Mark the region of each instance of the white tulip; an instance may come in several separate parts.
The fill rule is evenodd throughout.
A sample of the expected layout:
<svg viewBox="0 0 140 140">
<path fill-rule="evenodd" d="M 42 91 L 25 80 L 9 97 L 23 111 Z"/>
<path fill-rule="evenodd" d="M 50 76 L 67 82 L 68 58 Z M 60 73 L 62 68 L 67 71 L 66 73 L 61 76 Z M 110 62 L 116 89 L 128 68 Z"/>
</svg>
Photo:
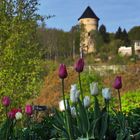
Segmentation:
<svg viewBox="0 0 140 140">
<path fill-rule="evenodd" d="M 77 89 L 77 85 L 75 84 L 73 85 L 71 85 L 70 95 L 70 99 L 72 103 L 76 103 L 78 100 L 80 93 L 79 89 L 78 91 Z"/>
<path fill-rule="evenodd" d="M 17 112 L 15 115 L 16 120 L 18 120 L 22 119 L 22 113 L 21 112 Z"/>
<path fill-rule="evenodd" d="M 102 89 L 102 94 L 105 99 L 108 100 L 111 98 L 111 92 L 109 88 L 106 88 Z"/>
<path fill-rule="evenodd" d="M 74 119 L 76 116 L 76 108 L 74 107 L 69 108 L 71 109 L 71 114 Z"/>
<path fill-rule="evenodd" d="M 71 89 L 72 91 L 77 90 L 77 84 L 73 84 L 72 86 L 71 84 Z"/>
<path fill-rule="evenodd" d="M 76 91 L 75 93 L 73 92 L 70 93 L 70 99 L 72 103 L 74 103 L 78 102 L 79 94 L 80 96 L 80 91 Z"/>
<path fill-rule="evenodd" d="M 85 108 L 90 106 L 90 97 L 89 96 L 85 96 L 83 102 L 84 102 L 84 106 Z"/>
<path fill-rule="evenodd" d="M 61 100 L 59 103 L 59 107 L 60 111 L 65 111 L 64 100 Z M 67 100 L 65 100 L 66 106 L 67 109 Z"/>
<path fill-rule="evenodd" d="M 98 94 L 98 83 L 94 82 L 96 83 L 93 82 L 91 83 L 90 84 L 90 92 L 92 96 L 93 94 L 93 96 Z"/>
</svg>

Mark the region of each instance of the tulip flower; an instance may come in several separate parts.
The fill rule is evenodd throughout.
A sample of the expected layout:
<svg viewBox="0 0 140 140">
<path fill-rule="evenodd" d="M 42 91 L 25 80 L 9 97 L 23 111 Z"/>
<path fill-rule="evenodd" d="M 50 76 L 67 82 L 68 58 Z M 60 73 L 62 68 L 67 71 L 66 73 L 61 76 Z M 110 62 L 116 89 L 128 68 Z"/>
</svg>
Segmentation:
<svg viewBox="0 0 140 140">
<path fill-rule="evenodd" d="M 84 65 L 84 61 L 81 57 L 76 63 L 75 66 L 75 70 L 79 73 L 83 71 Z"/>
<path fill-rule="evenodd" d="M 21 112 L 17 112 L 15 115 L 16 120 L 18 120 L 22 119 L 22 113 Z"/>
<path fill-rule="evenodd" d="M 10 119 L 14 119 L 15 117 L 15 113 L 13 111 L 9 111 L 11 112 L 8 112 L 8 118 Z"/>
<path fill-rule="evenodd" d="M 60 64 L 59 71 L 59 76 L 61 79 L 65 79 L 67 76 L 68 75 L 67 72 L 66 66 L 64 64 Z"/>
<path fill-rule="evenodd" d="M 2 99 L 2 104 L 6 107 L 8 107 L 10 104 L 10 98 L 8 96 L 4 96 Z"/>
<path fill-rule="evenodd" d="M 25 113 L 28 115 L 32 115 L 33 111 L 32 106 L 30 105 L 26 105 L 25 109 Z"/>
<path fill-rule="evenodd" d="M 111 98 L 111 92 L 109 88 L 106 88 L 102 89 L 102 94 L 105 99 L 108 100 Z"/>
<path fill-rule="evenodd" d="M 121 98 L 120 94 L 120 90 L 122 87 L 122 83 L 121 76 L 117 76 L 115 79 L 113 86 L 114 88 L 118 90 L 118 94 L 119 102 L 119 107 L 120 111 L 122 111 Z"/>
<path fill-rule="evenodd" d="M 121 89 L 122 87 L 122 83 L 121 76 L 117 76 L 115 79 L 113 86 L 115 89 Z"/>
<path fill-rule="evenodd" d="M 85 96 L 83 101 L 85 109 L 86 108 L 90 106 L 90 97 L 89 96 Z"/>
<path fill-rule="evenodd" d="M 61 100 L 59 103 L 59 107 L 60 111 L 65 111 L 64 100 Z M 67 109 L 68 104 L 67 106 L 67 101 L 65 99 L 66 107 Z"/>
<path fill-rule="evenodd" d="M 80 92 L 82 100 L 83 102 L 84 98 L 82 89 L 81 82 L 80 74 L 83 70 L 84 66 L 84 61 L 81 57 L 75 64 L 74 67 L 75 69 L 78 73 L 79 82 L 80 88 Z"/>
<path fill-rule="evenodd" d="M 72 103 L 74 103 L 78 102 L 79 94 L 80 96 L 80 92 L 81 91 L 77 90 L 77 85 L 75 84 L 73 85 L 71 85 L 70 95 L 70 99 Z"/>
<path fill-rule="evenodd" d="M 96 83 L 92 82 L 91 84 L 90 82 L 90 91 L 91 95 L 95 96 L 96 95 L 98 94 L 98 83 Z"/>
<path fill-rule="evenodd" d="M 18 109 L 15 108 L 13 109 L 9 112 L 8 111 L 8 116 L 10 119 L 14 119 L 17 112 L 20 112 L 21 114 L 22 110 L 20 108 Z"/>
<path fill-rule="evenodd" d="M 74 107 L 69 108 L 71 109 L 71 114 L 74 119 L 76 116 L 76 108 Z"/>
</svg>

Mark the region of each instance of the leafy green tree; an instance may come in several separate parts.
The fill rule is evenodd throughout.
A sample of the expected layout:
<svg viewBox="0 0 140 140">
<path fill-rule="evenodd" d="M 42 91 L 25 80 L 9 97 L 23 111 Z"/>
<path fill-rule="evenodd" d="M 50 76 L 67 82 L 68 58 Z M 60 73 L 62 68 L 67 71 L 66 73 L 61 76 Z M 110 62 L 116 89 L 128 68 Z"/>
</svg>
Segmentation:
<svg viewBox="0 0 140 140">
<path fill-rule="evenodd" d="M 96 53 L 100 53 L 101 50 L 104 43 L 104 41 L 101 35 L 98 31 L 93 31 L 91 32 L 91 36 L 93 39 L 95 44 L 96 52 Z"/>
<path fill-rule="evenodd" d="M 129 37 L 131 41 L 138 40 L 140 40 L 140 26 L 136 26 L 131 29 L 130 30 L 128 33 Z"/>
<path fill-rule="evenodd" d="M 36 11 L 37 11 L 38 1 L 36 0 L 1 0 L 0 5 L 0 61 L 0 92 L 1 98 L 4 94 L 11 97 L 13 102 L 12 104 L 14 105 L 23 106 L 25 102 L 25 101 L 29 100 L 30 97 L 34 97 L 39 93 L 40 87 L 42 81 L 43 71 L 40 51 L 40 47 L 37 36 L 37 32 L 36 31 L 38 26 L 36 21 L 40 19 L 40 17 Z M 0 107 L 1 109 L 1 104 Z"/>
</svg>

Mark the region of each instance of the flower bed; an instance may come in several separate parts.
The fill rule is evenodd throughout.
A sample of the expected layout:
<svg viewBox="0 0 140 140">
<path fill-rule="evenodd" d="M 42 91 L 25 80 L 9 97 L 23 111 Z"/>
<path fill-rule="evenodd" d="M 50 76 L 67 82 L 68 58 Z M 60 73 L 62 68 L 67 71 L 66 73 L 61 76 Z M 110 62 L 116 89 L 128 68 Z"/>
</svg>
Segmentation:
<svg viewBox="0 0 140 140">
<path fill-rule="evenodd" d="M 9 97 L 5 96 L 2 99 L 2 103 L 5 109 L 5 119 L 0 127 L 0 139 L 5 140 L 47 140 L 51 139 L 55 140 L 59 139 L 74 140 L 120 140 L 129 140 L 133 139 L 140 140 L 140 127 L 139 129 L 140 121 L 140 109 L 136 108 L 127 113 L 123 112 L 122 108 L 123 108 L 120 94 L 122 86 L 122 81 L 121 76 L 116 76 L 113 84 L 113 88 L 117 91 L 118 95 L 118 108 L 112 108 L 111 102 L 112 98 L 111 99 L 112 92 L 110 88 L 106 87 L 100 91 L 97 82 L 92 81 L 89 85 L 89 93 L 85 94 L 83 88 L 81 77 L 81 73 L 83 72 L 84 66 L 84 59 L 79 59 L 74 66 L 74 68 L 78 75 L 79 86 L 76 84 L 71 85 L 70 93 L 69 97 L 65 95 L 65 85 L 68 84 L 64 82 L 68 75 L 66 66 L 63 64 L 61 64 L 59 70 L 58 75 L 61 81 L 62 93 L 62 101 L 59 102 L 59 109 L 54 109 L 45 116 L 40 122 L 37 120 L 35 111 L 32 105 L 26 105 L 24 111 L 20 107 L 12 109 L 10 107 L 11 101 Z M 103 101 L 101 105 L 99 99 L 99 94 L 103 95 Z"/>
</svg>

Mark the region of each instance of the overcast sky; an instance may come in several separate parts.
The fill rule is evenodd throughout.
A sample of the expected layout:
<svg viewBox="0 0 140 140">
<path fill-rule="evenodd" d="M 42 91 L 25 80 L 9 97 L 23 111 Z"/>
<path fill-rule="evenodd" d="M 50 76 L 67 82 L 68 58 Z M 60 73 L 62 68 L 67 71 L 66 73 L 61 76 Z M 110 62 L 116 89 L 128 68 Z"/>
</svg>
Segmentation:
<svg viewBox="0 0 140 140">
<path fill-rule="evenodd" d="M 120 26 L 128 31 L 129 30 L 134 26 L 140 26 L 140 0 L 40 0 L 41 5 L 39 7 L 39 13 L 42 15 L 55 15 L 55 17 L 51 18 L 46 21 L 46 26 L 50 28 L 55 28 L 62 29 L 66 31 L 70 30 L 72 26 L 76 25 L 78 23 L 78 19 L 82 14 L 88 5 L 89 6 L 90 6 L 98 17 L 100 18 L 99 25 L 104 24 L 106 27 L 108 32 L 115 32 L 118 28 Z"/>
</svg>

